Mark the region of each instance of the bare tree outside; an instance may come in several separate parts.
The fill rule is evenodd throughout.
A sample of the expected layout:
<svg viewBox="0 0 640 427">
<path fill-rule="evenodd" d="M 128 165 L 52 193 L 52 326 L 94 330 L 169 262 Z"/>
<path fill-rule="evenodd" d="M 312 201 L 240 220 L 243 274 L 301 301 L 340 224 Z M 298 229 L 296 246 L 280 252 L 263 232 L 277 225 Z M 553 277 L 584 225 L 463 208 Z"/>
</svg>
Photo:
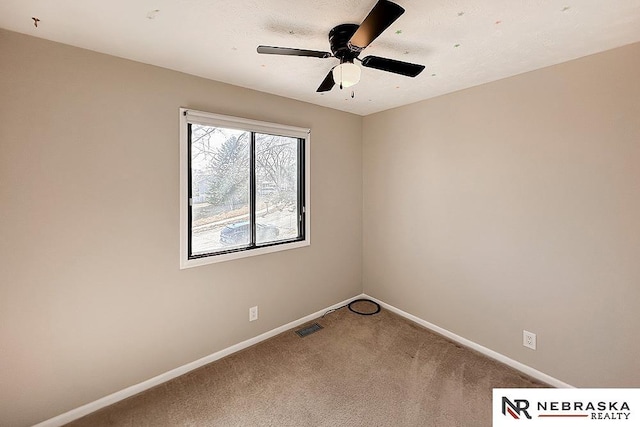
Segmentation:
<svg viewBox="0 0 640 427">
<path fill-rule="evenodd" d="M 250 226 L 249 221 L 251 132 L 192 124 L 191 129 L 192 248 L 192 254 L 202 254 L 248 245 L 250 237 Z M 298 142 L 297 138 L 260 134 L 255 134 L 256 243 L 261 244 L 298 237 Z"/>
<path fill-rule="evenodd" d="M 278 240 L 298 237 L 297 206 L 298 190 L 297 186 L 298 162 L 298 142 L 297 138 L 260 134 L 256 134 L 255 140 L 256 160 L 256 180 L 257 192 L 256 201 L 257 207 L 264 213 L 257 220 L 258 225 L 269 222 L 278 224 L 279 231 L 277 238 Z M 261 240 L 259 235 L 258 243 L 275 240 L 276 236 L 265 236 Z"/>
</svg>

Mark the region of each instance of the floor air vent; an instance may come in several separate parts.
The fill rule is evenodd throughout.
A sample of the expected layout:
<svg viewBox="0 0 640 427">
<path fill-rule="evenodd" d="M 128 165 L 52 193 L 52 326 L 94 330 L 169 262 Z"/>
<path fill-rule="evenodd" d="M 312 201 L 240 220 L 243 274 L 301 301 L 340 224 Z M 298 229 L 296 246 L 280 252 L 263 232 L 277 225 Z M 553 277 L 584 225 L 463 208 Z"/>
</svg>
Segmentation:
<svg viewBox="0 0 640 427">
<path fill-rule="evenodd" d="M 313 324 L 299 330 L 295 331 L 295 333 L 301 337 L 304 337 L 318 331 L 323 328 L 322 326 L 317 323 L 313 323 Z"/>
</svg>

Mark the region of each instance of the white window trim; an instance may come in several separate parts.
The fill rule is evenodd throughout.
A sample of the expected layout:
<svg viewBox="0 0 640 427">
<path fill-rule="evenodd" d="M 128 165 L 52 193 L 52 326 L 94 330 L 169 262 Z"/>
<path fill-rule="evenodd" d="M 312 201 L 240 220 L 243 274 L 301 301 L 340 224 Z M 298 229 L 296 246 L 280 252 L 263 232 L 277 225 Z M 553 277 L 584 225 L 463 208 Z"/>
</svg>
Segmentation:
<svg viewBox="0 0 640 427">
<path fill-rule="evenodd" d="M 180 269 L 188 268 L 222 262 L 298 248 L 310 245 L 311 214 L 310 203 L 310 129 L 283 125 L 204 112 L 186 108 L 180 108 L 180 247 Z M 215 126 L 301 138 L 305 139 L 304 159 L 305 187 L 304 191 L 305 221 L 305 236 L 304 240 L 248 250 L 193 259 L 188 259 L 188 196 L 189 192 L 188 185 L 188 146 L 187 123 L 195 123 L 203 125 Z"/>
</svg>

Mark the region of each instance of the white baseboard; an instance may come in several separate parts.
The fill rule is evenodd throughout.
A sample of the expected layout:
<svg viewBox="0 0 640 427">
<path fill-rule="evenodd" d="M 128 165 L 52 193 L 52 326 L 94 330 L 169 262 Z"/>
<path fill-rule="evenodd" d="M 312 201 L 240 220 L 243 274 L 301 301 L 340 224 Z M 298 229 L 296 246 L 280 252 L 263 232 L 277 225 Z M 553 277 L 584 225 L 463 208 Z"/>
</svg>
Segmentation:
<svg viewBox="0 0 640 427">
<path fill-rule="evenodd" d="M 247 340 L 229 347 L 197 360 L 174 369 L 137 384 L 131 386 L 47 420 L 37 424 L 32 427 L 59 427 L 101 409 L 175 378 L 196 369 L 265 340 L 295 327 L 322 316 L 327 311 L 341 307 L 356 299 L 366 297 L 361 294 L 306 316 Z"/>
<path fill-rule="evenodd" d="M 355 299 L 366 298 L 376 302 L 386 309 L 450 339 L 552 386 L 559 388 L 572 388 L 574 387 L 546 374 L 469 340 L 440 327 L 365 294 L 361 294 L 259 335 L 255 337 L 229 347 L 129 387 L 37 424 L 32 427 L 59 427 L 108 406 L 156 386 L 229 355 L 239 351 L 317 318 L 330 310 L 344 306 Z"/>
<path fill-rule="evenodd" d="M 386 309 L 416 323 L 441 335 L 464 346 L 472 349 L 488 357 L 498 361 L 532 377 L 557 388 L 575 388 L 573 386 L 517 361 L 456 334 L 404 311 L 365 294 L 362 298 L 367 298 L 376 302 Z"/>
</svg>

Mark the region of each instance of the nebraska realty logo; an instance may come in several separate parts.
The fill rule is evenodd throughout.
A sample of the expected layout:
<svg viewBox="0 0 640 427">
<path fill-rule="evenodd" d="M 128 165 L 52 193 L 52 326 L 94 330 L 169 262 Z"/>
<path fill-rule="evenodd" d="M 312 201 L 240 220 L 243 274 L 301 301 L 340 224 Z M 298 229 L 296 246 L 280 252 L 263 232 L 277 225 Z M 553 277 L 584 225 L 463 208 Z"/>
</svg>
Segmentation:
<svg viewBox="0 0 640 427">
<path fill-rule="evenodd" d="M 640 426 L 640 389 L 493 389 L 493 427 L 508 426 L 564 426 L 568 427 L 588 425 L 599 426 Z"/>
</svg>

